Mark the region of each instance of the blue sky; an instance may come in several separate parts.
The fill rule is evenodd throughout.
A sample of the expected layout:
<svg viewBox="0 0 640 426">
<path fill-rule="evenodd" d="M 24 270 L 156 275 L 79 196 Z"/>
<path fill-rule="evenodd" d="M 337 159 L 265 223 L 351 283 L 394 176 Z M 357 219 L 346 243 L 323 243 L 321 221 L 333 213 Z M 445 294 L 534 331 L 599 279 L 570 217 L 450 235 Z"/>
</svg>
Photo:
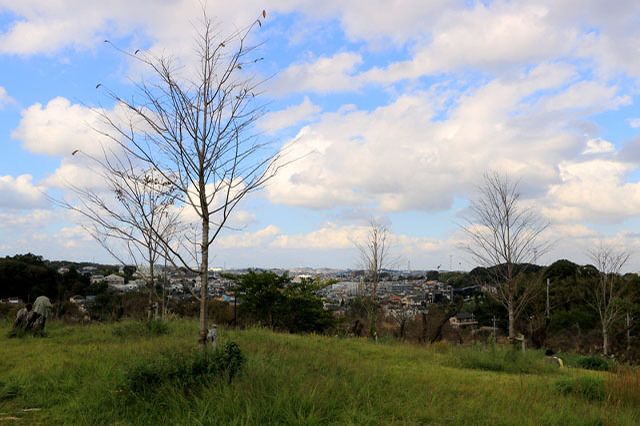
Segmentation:
<svg viewBox="0 0 640 426">
<path fill-rule="evenodd" d="M 264 59 L 252 70 L 259 76 L 273 76 L 264 85 L 269 112 L 256 126 L 280 147 L 287 146 L 303 158 L 284 169 L 265 189 L 243 202 L 233 219 L 238 230 L 225 232 L 214 245 L 212 263 L 221 266 L 296 266 L 357 267 L 356 241 L 364 237 L 369 220 L 374 217 L 390 226 L 399 267 L 433 268 L 439 265 L 468 269 L 474 266 L 458 247 L 466 241 L 456 224 L 485 173 L 494 170 L 520 179 L 524 200 L 552 225 L 544 237 L 555 242 L 553 250 L 539 260 L 543 263 L 563 258 L 586 263 L 586 250 L 602 242 L 637 251 L 640 226 L 640 99 L 640 3 L 633 1 L 608 2 L 595 0 L 527 1 L 325 1 L 296 0 L 227 2 L 208 0 L 207 11 L 218 20 L 222 34 L 250 23 L 266 8 L 267 20 L 252 36 Z M 97 139 L 88 127 L 95 121 L 94 107 L 114 108 L 107 96 L 95 87 L 99 82 L 122 95 L 131 94 L 141 71 L 103 39 L 125 50 L 145 49 L 173 54 L 187 61 L 193 46 L 193 25 L 201 14 L 201 2 L 192 0 L 91 2 L 72 0 L 53 2 L 0 0 L 0 256 L 30 251 L 52 259 L 114 261 L 69 214 L 54 207 L 43 194 L 65 197 L 65 182 L 86 179 L 81 163 L 69 154 L 78 147 L 95 147 Z M 636 255 L 628 269 L 638 270 L 640 259 Z"/>
</svg>

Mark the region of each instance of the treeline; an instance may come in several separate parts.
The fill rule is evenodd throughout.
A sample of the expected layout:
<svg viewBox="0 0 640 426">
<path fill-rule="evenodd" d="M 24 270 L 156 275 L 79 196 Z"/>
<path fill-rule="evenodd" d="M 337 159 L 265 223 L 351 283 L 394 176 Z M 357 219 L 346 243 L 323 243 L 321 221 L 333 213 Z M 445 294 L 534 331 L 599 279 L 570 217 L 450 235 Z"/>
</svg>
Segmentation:
<svg viewBox="0 0 640 426">
<path fill-rule="evenodd" d="M 358 336 L 369 336 L 371 311 L 375 312 L 377 335 L 419 342 L 430 342 L 446 339 L 462 342 L 485 339 L 494 334 L 499 338 L 505 335 L 508 325 L 507 309 L 497 298 L 492 296 L 492 288 L 485 285 L 495 272 L 492 268 L 476 268 L 469 272 L 445 272 L 429 271 L 422 279 L 436 280 L 457 288 L 484 284 L 484 292 L 467 301 L 458 298 L 454 300 L 384 315 L 381 300 L 373 300 L 366 294 L 344 303 L 340 316 L 323 309 L 323 300 L 316 295 L 320 288 L 330 283 L 316 279 L 293 283 L 289 276 L 266 271 L 251 271 L 245 275 L 225 276 L 234 280 L 235 284 L 229 293 L 237 298 L 229 303 L 212 299 L 208 306 L 211 320 L 220 324 L 243 327 L 258 324 L 280 331 L 329 333 Z M 547 267 L 532 265 L 516 265 L 522 289 L 535 287 L 526 306 L 516 319 L 516 328 L 531 346 L 592 353 L 602 351 L 602 320 L 593 300 L 593 291 L 603 275 L 592 265 L 579 265 L 567 260 L 559 260 Z M 90 284 L 87 276 L 80 274 L 72 264 L 64 275 L 56 272 L 60 264 L 46 261 L 39 256 L 28 254 L 0 259 L 0 297 L 19 297 L 26 301 L 45 294 L 54 302 L 56 314 L 63 319 L 119 320 L 123 317 L 145 318 L 147 314 L 149 296 L 144 292 L 121 293 L 111 292 L 106 284 Z M 636 360 L 640 359 L 637 342 L 640 331 L 640 276 L 629 273 L 613 277 L 612 284 L 624 290 L 614 302 L 619 313 L 610 327 L 610 353 Z M 194 297 L 166 301 L 166 313 L 193 318 L 198 315 L 199 303 Z M 448 321 L 458 313 L 472 314 L 477 324 L 470 328 L 454 329 Z M 95 296 L 84 312 L 79 312 L 77 306 L 67 300 L 74 295 Z"/>
</svg>

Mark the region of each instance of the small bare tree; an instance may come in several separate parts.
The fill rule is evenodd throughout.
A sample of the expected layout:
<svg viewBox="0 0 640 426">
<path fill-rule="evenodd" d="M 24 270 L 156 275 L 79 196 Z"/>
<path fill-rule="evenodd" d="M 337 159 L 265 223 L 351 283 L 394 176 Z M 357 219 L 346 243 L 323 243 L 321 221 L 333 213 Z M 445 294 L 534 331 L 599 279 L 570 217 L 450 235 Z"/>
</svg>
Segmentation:
<svg viewBox="0 0 640 426">
<path fill-rule="evenodd" d="M 200 319 L 199 342 L 202 349 L 206 348 L 208 325 L 208 277 L 210 249 L 236 207 L 248 194 L 261 188 L 273 177 L 281 165 L 280 154 L 274 152 L 254 129 L 254 124 L 264 113 L 264 105 L 256 104 L 262 83 L 249 73 L 250 65 L 262 59 L 254 56 L 255 47 L 246 43 L 252 30 L 261 24 L 267 14 L 263 11 L 259 19 L 246 28 L 236 31 L 228 37 L 221 37 L 214 23 L 204 14 L 196 39 L 196 69 L 180 68 L 172 57 L 157 57 L 141 51 L 129 55 L 148 69 L 153 77 L 137 84 L 137 98 L 125 99 L 108 90 L 108 94 L 129 113 L 126 123 L 104 110 L 102 116 L 109 130 L 103 133 L 136 159 L 161 174 L 175 191 L 177 204 L 196 216 L 190 223 L 198 229 L 198 241 L 193 251 L 185 243 L 177 247 L 170 245 L 161 234 L 156 235 L 175 259 L 175 266 L 179 265 L 200 275 Z"/>
<path fill-rule="evenodd" d="M 145 280 L 148 291 L 148 319 L 151 320 L 155 289 L 155 267 L 160 259 L 167 256 L 167 251 L 164 245 L 176 233 L 178 225 L 178 216 L 173 206 L 175 199 L 174 190 L 165 178 L 153 170 L 140 168 L 125 152 L 116 152 L 104 149 L 102 157 L 90 156 L 79 150 L 74 150 L 73 155 L 85 155 L 89 160 L 95 173 L 99 176 L 107 187 L 106 191 L 68 182 L 67 186 L 76 196 L 74 201 L 56 200 L 59 205 L 78 213 L 85 219 L 80 223 L 107 251 L 123 265 L 134 263 Z M 143 272 L 147 267 L 149 272 Z"/>
<path fill-rule="evenodd" d="M 470 243 L 462 247 L 474 258 L 477 263 L 488 268 L 497 290 L 495 295 L 508 311 L 509 323 L 509 338 L 512 342 L 515 337 L 515 323 L 539 287 L 539 279 L 529 280 L 517 279 L 519 275 L 526 271 L 525 265 L 534 262 L 536 257 L 545 253 L 551 247 L 548 243 L 541 241 L 541 235 L 548 227 L 548 222 L 543 221 L 535 211 L 523 205 L 517 182 L 513 182 L 507 177 L 495 172 L 484 174 L 484 183 L 480 190 L 480 196 L 468 206 L 470 212 L 461 228 L 470 239 Z"/>
<path fill-rule="evenodd" d="M 587 302 L 598 314 L 600 319 L 603 339 L 603 351 L 605 355 L 609 354 L 610 343 L 609 337 L 612 326 L 617 321 L 625 314 L 625 305 L 621 302 L 627 286 L 627 282 L 620 274 L 621 270 L 628 261 L 631 255 L 628 251 L 601 244 L 587 252 L 599 272 L 596 281 L 589 287 Z"/>
<path fill-rule="evenodd" d="M 384 268 L 388 268 L 391 261 L 390 251 L 390 234 L 388 228 L 375 219 L 371 219 L 367 235 L 364 241 L 356 241 L 355 244 L 358 251 L 361 265 L 365 272 L 367 280 L 370 282 L 370 299 L 368 304 L 369 328 L 370 335 L 373 337 L 377 334 L 376 326 L 378 309 L 377 292 L 381 274 Z"/>
</svg>

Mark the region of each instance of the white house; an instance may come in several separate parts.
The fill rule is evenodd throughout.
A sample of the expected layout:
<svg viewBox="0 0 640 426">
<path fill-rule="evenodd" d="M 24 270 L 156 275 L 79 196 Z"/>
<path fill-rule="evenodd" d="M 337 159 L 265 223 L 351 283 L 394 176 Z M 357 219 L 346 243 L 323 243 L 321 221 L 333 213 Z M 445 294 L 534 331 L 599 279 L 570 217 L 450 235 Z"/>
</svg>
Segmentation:
<svg viewBox="0 0 640 426">
<path fill-rule="evenodd" d="M 124 285 L 125 280 L 124 278 L 120 276 L 115 274 L 112 274 L 105 277 L 104 278 L 104 282 L 105 282 L 109 285 Z"/>
</svg>

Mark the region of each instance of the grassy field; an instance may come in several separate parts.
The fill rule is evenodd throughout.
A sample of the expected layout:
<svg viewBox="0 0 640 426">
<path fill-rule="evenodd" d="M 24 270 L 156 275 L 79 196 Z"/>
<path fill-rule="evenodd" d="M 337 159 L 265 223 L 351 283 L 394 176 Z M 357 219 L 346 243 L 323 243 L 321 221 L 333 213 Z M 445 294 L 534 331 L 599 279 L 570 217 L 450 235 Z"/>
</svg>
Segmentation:
<svg viewBox="0 0 640 426">
<path fill-rule="evenodd" d="M 275 334 L 263 329 L 239 331 L 221 330 L 221 342 L 232 340 L 238 343 L 247 360 L 243 370 L 230 384 L 224 378 L 155 384 L 152 391 L 137 393 L 128 391 L 125 385 L 127 375 L 140 360 L 183 352 L 194 347 L 196 322 L 176 321 L 169 324 L 168 334 L 139 336 L 140 324 L 70 326 L 48 322 L 46 337 L 7 338 L 9 323 L 0 323 L 0 424 L 318 424 L 368 424 L 372 425 L 413 424 L 516 424 L 520 425 L 621 424 L 640 424 L 640 391 L 635 369 L 619 375 L 571 368 L 561 370 L 543 361 L 541 352 L 529 351 L 526 358 L 506 347 L 460 347 L 442 343 L 424 347 L 389 342 L 376 344 L 366 340 Z"/>
</svg>

